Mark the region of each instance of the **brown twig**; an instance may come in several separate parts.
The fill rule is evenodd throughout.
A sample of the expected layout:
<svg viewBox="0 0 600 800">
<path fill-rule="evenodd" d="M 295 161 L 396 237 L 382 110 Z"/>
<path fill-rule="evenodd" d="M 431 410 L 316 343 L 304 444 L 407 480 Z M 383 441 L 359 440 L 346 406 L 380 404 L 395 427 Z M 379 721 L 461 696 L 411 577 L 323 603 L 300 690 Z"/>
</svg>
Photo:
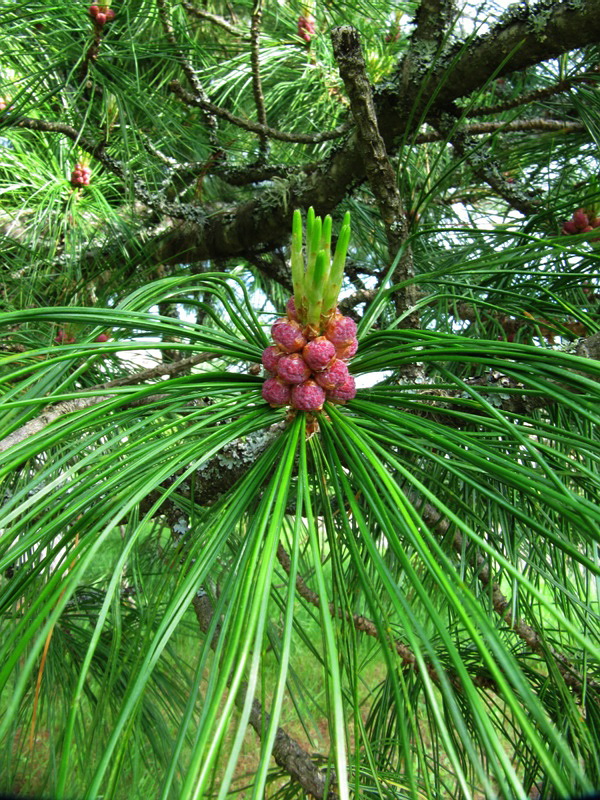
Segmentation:
<svg viewBox="0 0 600 800">
<path fill-rule="evenodd" d="M 499 132 L 503 133 L 512 132 L 529 132 L 534 131 L 565 134 L 582 132 L 586 130 L 584 124 L 577 122 L 533 118 L 503 122 L 472 123 L 464 126 L 462 133 L 467 136 L 487 134 Z M 446 137 L 438 131 L 431 131 L 417 135 L 414 139 L 414 144 L 419 144 L 438 141 L 445 141 Z"/>
<path fill-rule="evenodd" d="M 440 128 L 443 137 L 448 139 L 452 144 L 456 154 L 469 163 L 481 180 L 485 182 L 513 208 L 526 216 L 531 216 L 539 212 L 542 205 L 541 201 L 535 198 L 516 184 L 508 181 L 489 154 L 482 152 L 481 145 L 470 140 L 464 126 L 457 127 L 457 120 L 454 115 L 444 113 L 435 124 Z"/>
<path fill-rule="evenodd" d="M 544 642 L 539 633 L 522 619 L 514 616 L 511 610 L 512 603 L 503 593 L 498 582 L 491 575 L 489 563 L 482 554 L 478 553 L 472 563 L 479 581 L 483 587 L 489 590 L 493 609 L 520 638 L 526 643 L 530 650 L 546 661 L 551 657 L 566 683 L 581 700 L 585 687 L 600 691 L 600 681 L 580 674 L 566 656 Z M 442 514 L 429 503 L 425 503 L 420 510 L 422 518 L 429 528 L 442 538 L 447 534 L 450 524 Z M 455 551 L 462 557 L 466 553 L 462 535 L 457 530 L 453 537 L 452 544 Z"/>
<path fill-rule="evenodd" d="M 228 33 L 241 39 L 247 42 L 249 38 L 246 33 L 240 30 L 223 17 L 196 7 L 186 0 L 181 0 L 181 5 L 188 14 L 204 21 L 207 21 L 220 27 Z"/>
<path fill-rule="evenodd" d="M 282 728 L 278 726 L 272 751 L 272 755 L 277 764 L 299 783 L 304 790 L 317 800 L 337 800 L 338 794 L 330 788 L 327 792 L 327 775 L 318 768 L 308 752 Z M 206 593 L 200 592 L 195 597 L 192 603 L 200 628 L 206 634 L 210 629 L 214 614 L 212 603 Z M 251 709 L 249 723 L 261 740 L 268 728 L 271 717 L 262 707 L 258 700 L 254 698 Z M 235 704 L 240 711 L 244 708 L 248 687 L 246 683 L 242 683 L 235 697 Z M 214 649 L 216 642 L 214 636 L 211 645 Z"/>
</svg>

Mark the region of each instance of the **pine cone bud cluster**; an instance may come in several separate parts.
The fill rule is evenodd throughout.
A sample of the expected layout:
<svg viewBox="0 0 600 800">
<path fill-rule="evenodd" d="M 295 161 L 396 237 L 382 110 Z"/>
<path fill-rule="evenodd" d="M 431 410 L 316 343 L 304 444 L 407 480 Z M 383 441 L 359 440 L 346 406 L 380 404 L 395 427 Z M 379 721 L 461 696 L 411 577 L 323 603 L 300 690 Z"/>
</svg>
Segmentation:
<svg viewBox="0 0 600 800">
<path fill-rule="evenodd" d="M 99 28 L 101 28 L 107 23 L 111 22 L 115 16 L 115 11 L 104 5 L 99 6 L 97 5 L 91 5 L 89 8 L 90 17 L 94 20 L 94 24 Z"/>
<path fill-rule="evenodd" d="M 91 177 L 91 171 L 90 167 L 80 163 L 77 163 L 72 171 L 70 181 L 72 186 L 77 187 L 87 186 L 90 185 Z"/>
<path fill-rule="evenodd" d="M 294 299 L 290 298 L 287 305 L 287 316 L 276 321 L 270 330 L 275 343 L 263 350 L 262 363 L 269 376 L 264 382 L 262 392 L 263 398 L 274 407 L 290 405 L 294 409 L 310 412 L 320 411 L 325 401 L 344 403 L 354 398 L 356 391 L 354 378 L 350 375 L 347 362 L 357 352 L 356 325 L 351 318 L 335 313 L 323 331 L 315 335 L 315 331 L 307 326 L 303 328 L 297 318 Z"/>
<path fill-rule="evenodd" d="M 297 35 L 307 43 L 309 44 L 316 31 L 316 21 L 312 14 L 309 13 L 302 15 L 298 18 Z"/>
<path fill-rule="evenodd" d="M 581 208 L 575 211 L 571 219 L 566 221 L 562 226 L 561 233 L 565 235 L 572 235 L 582 233 L 587 233 L 600 226 L 600 219 L 594 212 Z M 594 238 L 592 241 L 596 241 Z"/>
</svg>

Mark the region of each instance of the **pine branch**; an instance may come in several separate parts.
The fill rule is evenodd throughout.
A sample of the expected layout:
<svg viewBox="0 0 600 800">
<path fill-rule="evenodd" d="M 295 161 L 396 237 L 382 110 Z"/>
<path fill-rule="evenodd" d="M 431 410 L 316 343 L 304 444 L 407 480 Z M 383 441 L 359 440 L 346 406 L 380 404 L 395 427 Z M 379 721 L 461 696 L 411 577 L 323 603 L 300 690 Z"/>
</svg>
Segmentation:
<svg viewBox="0 0 600 800">
<path fill-rule="evenodd" d="M 42 431 L 49 425 L 67 414 L 83 410 L 106 400 L 114 395 L 107 394 L 78 398 L 51 405 L 45 408 L 41 414 L 0 440 L 0 453 L 4 452 L 11 447 L 20 443 L 31 436 Z M 110 389 L 121 386 L 144 383 L 160 376 L 173 375 L 186 370 L 197 364 L 202 363 L 214 357 L 213 353 L 200 353 L 170 364 L 160 364 L 125 377 L 120 378 L 85 389 L 86 395 L 91 391 Z M 151 401 L 157 399 L 153 397 Z"/>
<path fill-rule="evenodd" d="M 177 80 L 172 80 L 169 85 L 170 90 L 189 106 L 203 108 L 212 112 L 216 116 L 221 118 L 240 128 L 266 137 L 285 142 L 307 144 L 315 144 L 339 138 L 351 129 L 350 121 L 330 131 L 321 133 L 309 134 L 294 133 L 277 130 L 263 124 L 240 118 L 225 109 L 186 91 Z"/>
<path fill-rule="evenodd" d="M 466 136 L 472 136 L 486 134 L 516 132 L 532 132 L 568 134 L 585 132 L 585 125 L 578 122 L 555 120 L 540 118 L 520 119 L 502 122 L 473 123 L 462 126 L 461 132 Z M 445 141 L 446 137 L 442 133 L 435 131 L 418 134 L 414 139 L 415 144 L 419 144 L 438 141 Z"/>
<path fill-rule="evenodd" d="M 538 213 L 543 204 L 541 200 L 532 197 L 530 193 L 521 188 L 515 183 L 510 183 L 487 151 L 483 151 L 481 145 L 471 140 L 462 126 L 458 126 L 453 114 L 443 114 L 437 123 L 442 131 L 442 135 L 451 142 L 456 153 L 470 164 L 477 176 L 486 183 L 513 208 L 526 216 L 531 216 Z"/>
<path fill-rule="evenodd" d="M 527 645 L 529 649 L 546 662 L 552 659 L 566 683 L 582 702 L 585 691 L 591 689 L 600 693 L 600 681 L 588 675 L 584 676 L 579 673 L 567 657 L 546 643 L 543 637 L 531 626 L 522 619 L 514 616 L 511 610 L 513 606 L 512 601 L 505 596 L 500 587 L 499 582 L 492 577 L 489 563 L 480 552 L 471 562 L 481 586 L 489 591 L 494 611 Z M 439 511 L 426 502 L 420 510 L 423 520 L 440 538 L 444 538 L 451 524 Z M 458 531 L 453 535 L 452 545 L 457 554 L 463 558 L 465 551 L 462 534 Z M 467 559 L 469 553 L 467 548 Z"/>
<path fill-rule="evenodd" d="M 266 202 L 262 196 L 206 217 L 200 208 L 189 205 L 169 203 L 164 197 L 148 191 L 141 181 L 134 181 L 134 190 L 141 201 L 165 216 L 186 221 L 160 233 L 154 246 L 153 259 L 167 263 L 180 263 L 183 253 L 189 262 L 240 255 L 256 249 L 256 232 L 260 230 L 262 245 L 272 246 L 286 242 L 292 209 L 313 206 L 319 215 L 332 211 L 346 194 L 364 178 L 356 135 L 351 137 L 307 174 L 300 170 L 281 184 L 281 202 Z M 525 20 L 507 21 L 495 29 L 500 38 L 487 34 L 474 40 L 464 52 L 457 46 L 451 72 L 444 60 L 430 78 L 431 92 L 436 98 L 429 111 L 432 120 L 457 97 L 466 95 L 486 82 L 497 71 L 517 70 L 575 47 L 582 47 L 600 38 L 600 18 L 591 2 L 584 2 L 579 9 L 570 9 L 565 2 L 545 13 L 543 30 L 548 30 L 548 36 L 538 36 L 532 50 L 520 45 L 523 38 L 531 35 Z M 414 102 L 422 87 L 411 85 L 404 95 L 392 87 L 378 93 L 375 98 L 375 107 L 380 131 L 389 154 L 394 152 L 397 138 L 411 133 L 406 123 L 419 117 L 419 109 Z M 96 157 L 109 169 L 124 179 L 127 171 L 119 162 L 103 154 L 104 145 L 97 145 L 85 140 L 75 131 L 71 138 Z M 23 126 L 38 130 L 50 130 L 33 119 Z M 256 133 L 270 134 L 255 122 L 246 126 Z M 323 140 L 340 135 L 347 127 L 319 136 Z M 192 104 L 200 103 L 200 99 L 180 89 Z M 233 117 L 233 123 L 247 125 L 246 121 Z M 503 193 L 511 185 L 499 185 Z M 315 141 L 310 135 L 307 144 Z"/>
<path fill-rule="evenodd" d="M 379 641 L 381 637 L 375 623 L 364 616 L 347 612 L 331 603 L 327 606 L 331 615 L 347 620 L 352 623 L 355 629 Z M 398 640 L 389 643 L 402 661 L 402 666 L 418 670 L 417 658 L 410 648 Z M 321 608 L 321 599 L 318 593 L 309 588 L 301 575 L 296 574 L 296 588 L 299 595 L 316 608 Z M 291 572 L 291 558 L 280 542 L 277 551 L 277 559 L 284 570 L 289 576 Z M 431 678 L 438 684 L 439 677 L 436 671 L 431 665 L 427 665 L 427 670 Z"/>
<path fill-rule="evenodd" d="M 156 0 L 159 15 L 166 37 L 174 48 L 177 54 L 180 63 L 185 74 L 197 97 L 204 101 L 208 101 L 208 96 L 195 70 L 179 46 L 169 15 L 166 0 Z M 205 121 L 210 134 L 211 142 L 216 151 L 224 155 L 222 149 L 218 143 L 216 136 L 218 128 L 216 116 L 204 107 L 205 115 Z"/>
<path fill-rule="evenodd" d="M 452 49 L 452 58 L 443 59 L 428 79 L 428 92 L 418 83 L 411 83 L 406 92 L 395 86 L 383 88 L 375 95 L 375 107 L 379 128 L 389 155 L 395 152 L 395 141 L 411 133 L 411 125 L 420 118 L 421 108 L 433 96 L 436 100 L 428 105 L 429 119 L 435 119 L 459 97 L 466 96 L 486 83 L 492 75 L 508 73 L 554 57 L 569 50 L 597 42 L 600 37 L 600 17 L 593 2 L 589 0 L 576 9 L 565 3 L 556 4 L 551 10 L 534 8 L 528 12 L 528 21 L 511 19 L 496 27 L 494 32 L 474 39 L 467 48 L 461 42 Z M 279 244 L 288 238 L 281 233 L 288 230 L 291 215 L 290 204 L 267 204 L 257 199 L 212 216 L 201 228 L 191 226 L 175 231 L 170 242 L 168 233 L 163 237 L 159 254 L 166 261 L 177 261 L 184 250 L 195 260 L 217 256 L 229 256 L 255 249 L 255 230 L 260 230 L 263 243 Z M 357 137 L 352 135 L 310 174 L 291 178 L 282 189 L 282 194 L 291 199 L 293 208 L 307 209 L 311 204 L 319 214 L 330 213 L 351 189 L 365 178 Z M 533 35 L 530 29 L 531 16 L 537 10 L 543 15 L 541 33 Z M 528 51 L 527 41 L 535 38 L 535 45 Z"/>
<path fill-rule="evenodd" d="M 12 122 L 12 126 L 33 130 L 63 134 L 96 159 L 108 170 L 127 183 L 128 170 L 124 163 L 105 153 L 106 142 L 102 141 L 98 144 L 83 136 L 81 132 L 71 126 L 64 123 L 31 118 L 22 116 L 17 118 Z M 200 226 L 205 220 L 206 215 L 200 206 L 191 204 L 171 203 L 162 193 L 151 192 L 142 180 L 134 176 L 132 180 L 132 186 L 134 193 L 140 201 L 165 217 L 172 217 L 185 220 Z"/>
</svg>

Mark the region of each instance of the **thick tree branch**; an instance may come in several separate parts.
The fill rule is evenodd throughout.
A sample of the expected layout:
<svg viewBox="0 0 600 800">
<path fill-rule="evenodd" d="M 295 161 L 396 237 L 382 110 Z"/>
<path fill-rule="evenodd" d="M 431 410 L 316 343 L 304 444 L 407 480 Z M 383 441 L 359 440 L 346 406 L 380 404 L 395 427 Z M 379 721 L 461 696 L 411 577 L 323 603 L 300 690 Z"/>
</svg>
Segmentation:
<svg viewBox="0 0 600 800">
<path fill-rule="evenodd" d="M 388 154 L 394 153 L 397 139 L 411 133 L 406 123 L 420 118 L 421 106 L 435 97 L 427 112 L 433 120 L 460 96 L 467 96 L 495 74 L 505 74 L 554 57 L 569 50 L 595 43 L 600 39 L 600 17 L 596 1 L 588 0 L 575 7 L 571 3 L 539 4 L 512 14 L 486 35 L 473 39 L 467 46 L 457 45 L 450 57 L 429 75 L 427 91 L 423 91 L 418 75 L 402 95 L 393 85 L 378 92 L 374 99 L 378 123 Z M 208 216 L 196 207 L 168 203 L 161 197 L 150 192 L 139 182 L 133 182 L 136 192 L 142 201 L 165 216 L 183 220 L 157 237 L 152 258 L 170 263 L 202 261 L 211 258 L 225 258 L 256 250 L 257 245 L 268 248 L 287 241 L 292 209 L 313 206 L 318 214 L 330 213 L 350 190 L 365 178 L 358 142 L 355 134 L 307 174 L 301 170 L 288 180 L 277 182 L 272 191 L 255 199 Z M 105 148 L 85 140 L 75 131 L 74 140 L 95 157 L 101 157 Z M 104 156 L 101 160 L 107 168 L 124 177 L 128 171 L 114 159 Z M 49 131 L 30 119 L 27 127 Z M 254 123 L 256 133 L 270 133 Z M 200 99 L 188 94 L 191 102 L 198 105 Z M 324 136 L 339 136 L 340 129 Z M 422 97 L 416 106 L 416 96 Z"/>
<path fill-rule="evenodd" d="M 488 34 L 474 39 L 467 46 L 457 45 L 448 60 L 443 60 L 429 78 L 428 91 L 424 92 L 416 76 L 402 96 L 394 86 L 381 91 L 374 98 L 379 127 L 389 155 L 395 151 L 395 140 L 410 132 L 407 123 L 420 117 L 420 106 L 415 107 L 415 99 L 419 94 L 423 105 L 435 96 L 428 111 L 433 119 L 459 97 L 468 95 L 495 74 L 505 74 L 557 56 L 568 50 L 596 43 L 600 38 L 600 15 L 595 1 L 589 0 L 576 9 L 568 3 L 534 6 L 527 12 L 527 19 L 507 19 Z M 260 231 L 261 244 L 278 244 L 286 240 L 293 208 L 307 208 L 312 204 L 318 214 L 331 213 L 352 187 L 364 179 L 357 136 L 353 135 L 311 174 L 292 178 L 281 191 L 281 201 L 265 203 L 263 199 L 257 199 L 213 216 L 200 226 L 186 226 L 166 235 L 161 244 L 160 255 L 168 260 L 176 260 L 181 252 L 188 252 L 191 258 L 198 260 L 216 255 L 228 256 L 251 250 L 256 246 L 256 230 Z M 534 22 L 542 26 L 534 32 Z"/>
<path fill-rule="evenodd" d="M 454 0 L 421 0 L 415 16 L 416 27 L 411 37 L 410 46 L 413 50 L 418 43 L 425 43 L 438 48 L 451 25 L 454 9 Z"/>
</svg>

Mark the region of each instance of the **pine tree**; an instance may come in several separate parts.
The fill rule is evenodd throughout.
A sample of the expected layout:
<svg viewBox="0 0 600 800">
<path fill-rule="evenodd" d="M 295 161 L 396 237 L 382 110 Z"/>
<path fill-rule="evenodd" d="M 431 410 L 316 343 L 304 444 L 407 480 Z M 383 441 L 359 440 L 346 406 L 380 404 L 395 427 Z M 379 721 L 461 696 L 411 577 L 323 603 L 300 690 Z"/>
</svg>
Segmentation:
<svg viewBox="0 0 600 800">
<path fill-rule="evenodd" d="M 600 537 L 598 420 L 600 416 L 600 193 L 598 182 L 600 4 L 596 1 L 458 4 L 445 0 L 300 3 L 120 0 L 102 6 L 36 0 L 0 4 L 0 219 L 2 292 L 0 296 L 0 790 L 60 798 L 178 798 L 563 798 L 600 787 Z M 303 339 L 288 358 L 270 337 L 273 324 L 294 319 Z M 358 350 L 327 331 L 338 312 L 356 323 Z"/>
</svg>

